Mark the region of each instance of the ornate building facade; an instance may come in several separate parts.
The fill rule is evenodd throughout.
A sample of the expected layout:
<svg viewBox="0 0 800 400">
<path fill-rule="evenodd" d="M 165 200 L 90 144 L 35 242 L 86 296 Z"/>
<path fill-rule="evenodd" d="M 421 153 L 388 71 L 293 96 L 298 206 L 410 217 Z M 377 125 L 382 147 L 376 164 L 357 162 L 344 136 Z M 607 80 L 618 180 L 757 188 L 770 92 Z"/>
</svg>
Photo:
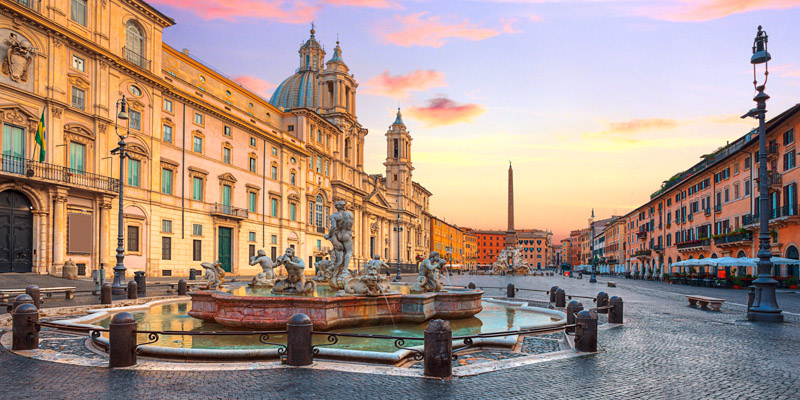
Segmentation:
<svg viewBox="0 0 800 400">
<path fill-rule="evenodd" d="M 249 256 L 262 248 L 276 257 L 287 247 L 295 247 L 310 267 L 327 253 L 326 231 L 333 202 L 344 199 L 355 216 L 354 269 L 376 253 L 393 263 L 400 248 L 400 263 L 427 252 L 430 235 L 429 191 L 411 179 L 410 136 L 399 114 L 387 132 L 386 175 L 365 173 L 363 162 L 364 141 L 368 131 L 360 125 L 355 114 L 357 82 L 344 62 L 338 43 L 330 60 L 312 34 L 300 49 L 301 63 L 299 70 L 280 85 L 269 102 L 200 62 L 186 51 L 178 51 L 161 41 L 161 32 L 175 22 L 141 0 L 0 2 L 0 52 L 4 57 L 0 86 L 3 157 L 0 179 L 0 234 L 7 238 L 0 246 L 0 271 L 60 274 L 65 260 L 73 259 L 84 277 L 104 263 L 110 275 L 116 244 L 120 158 L 109 154 L 119 140 L 117 134 L 124 135 L 128 154 L 123 163 L 125 264 L 129 271 L 142 270 L 150 276 L 185 275 L 201 261 L 220 260 L 232 274 L 252 274 L 259 269 L 248 265 Z M 34 136 L 40 117 L 47 126 L 43 160 Z M 116 102 L 124 95 L 129 106 L 127 121 L 117 120 Z M 394 154 L 394 138 L 404 139 L 402 158 Z M 389 234 L 398 226 L 405 228 L 401 236 Z"/>
</svg>

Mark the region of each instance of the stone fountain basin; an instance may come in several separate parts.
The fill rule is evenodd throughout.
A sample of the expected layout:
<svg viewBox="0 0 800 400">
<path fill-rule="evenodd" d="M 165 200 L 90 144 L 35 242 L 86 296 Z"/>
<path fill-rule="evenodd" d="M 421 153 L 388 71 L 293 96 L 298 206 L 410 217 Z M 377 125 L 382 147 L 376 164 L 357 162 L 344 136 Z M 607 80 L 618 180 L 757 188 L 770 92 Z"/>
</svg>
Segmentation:
<svg viewBox="0 0 800 400">
<path fill-rule="evenodd" d="M 392 294 L 374 297 L 360 296 L 309 297 L 301 296 L 239 296 L 219 291 L 200 290 L 191 293 L 192 308 L 188 315 L 209 322 L 215 322 L 227 327 L 260 330 L 284 330 L 291 315 L 302 313 L 308 315 L 312 321 L 314 330 L 324 330 L 347 327 L 398 323 L 420 324 L 430 319 L 459 319 L 473 317 L 482 310 L 481 301 L 483 290 L 456 290 L 441 292 L 417 294 Z"/>
</svg>

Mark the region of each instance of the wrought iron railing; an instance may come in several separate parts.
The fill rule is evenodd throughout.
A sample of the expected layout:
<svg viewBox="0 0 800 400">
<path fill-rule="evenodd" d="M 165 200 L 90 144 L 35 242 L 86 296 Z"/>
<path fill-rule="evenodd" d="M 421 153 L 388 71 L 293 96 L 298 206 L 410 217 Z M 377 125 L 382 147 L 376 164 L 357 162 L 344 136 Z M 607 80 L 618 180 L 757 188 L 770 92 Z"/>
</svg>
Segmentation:
<svg viewBox="0 0 800 400">
<path fill-rule="evenodd" d="M 118 192 L 119 188 L 119 180 L 108 176 L 99 175 L 66 167 L 8 155 L 0 155 L 0 169 L 3 173 L 7 173 L 26 176 L 31 179 L 50 181 L 70 184 L 88 188 L 112 192 Z"/>
<path fill-rule="evenodd" d="M 150 68 L 150 61 L 142 55 L 135 51 L 125 46 L 122 50 L 124 58 L 128 61 L 144 69 L 149 70 Z"/>
<path fill-rule="evenodd" d="M 695 240 L 684 242 L 677 244 L 677 248 L 680 249 L 692 248 L 697 247 L 701 247 L 710 246 L 710 240 L 708 239 L 704 239 L 700 240 Z"/>
<path fill-rule="evenodd" d="M 248 218 L 248 212 L 246 209 L 238 208 L 228 205 L 215 203 L 210 206 L 210 213 L 221 214 L 235 217 L 244 218 Z"/>
<path fill-rule="evenodd" d="M 720 244 L 734 243 L 738 242 L 747 241 L 752 241 L 752 233 L 748 232 L 743 232 L 745 233 L 740 233 L 736 234 L 719 237 L 714 239 L 715 244 L 719 245 Z"/>
</svg>

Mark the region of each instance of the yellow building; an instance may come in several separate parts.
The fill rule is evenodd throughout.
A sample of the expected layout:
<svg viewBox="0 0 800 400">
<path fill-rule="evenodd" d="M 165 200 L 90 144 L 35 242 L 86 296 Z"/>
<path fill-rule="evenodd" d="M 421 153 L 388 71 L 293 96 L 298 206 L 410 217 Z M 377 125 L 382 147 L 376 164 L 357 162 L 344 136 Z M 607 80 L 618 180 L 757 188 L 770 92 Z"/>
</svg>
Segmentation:
<svg viewBox="0 0 800 400">
<path fill-rule="evenodd" d="M 470 230 L 463 230 L 464 246 L 464 269 L 468 271 L 476 270 L 477 266 L 478 250 L 478 235 Z"/>
<path fill-rule="evenodd" d="M 108 274 L 115 263 L 120 159 L 109 154 L 124 135 L 128 155 L 122 163 L 125 266 L 131 271 L 146 271 L 148 276 L 185 275 L 201 261 L 220 260 L 232 274 L 253 274 L 261 270 L 248 264 L 249 257 L 261 248 L 274 257 L 293 246 L 313 274 L 313 263 L 327 254 L 329 243 L 324 238 L 333 202 L 344 199 L 355 216 L 353 269 L 377 253 L 388 261 L 391 249 L 403 248 L 401 261 L 427 252 L 430 234 L 428 213 L 430 192 L 411 179 L 410 135 L 399 113 L 387 134 L 387 177 L 404 168 L 402 188 L 380 174 L 366 174 L 363 163 L 364 140 L 368 133 L 356 119 L 356 80 L 344 61 L 338 44 L 329 60 L 313 32 L 300 49 L 301 63 L 296 73 L 285 80 L 268 102 L 185 52 L 161 42 L 162 31 L 175 22 L 142 0 L 111 0 L 102 2 L 43 0 L 0 2 L 0 50 L 8 66 L 0 76 L 0 118 L 2 123 L 3 166 L 0 170 L 0 218 L 9 218 L 18 229 L 0 233 L 15 256 L 0 260 L 0 271 L 60 274 L 65 261 L 73 259 L 84 277 L 104 263 Z M 42 161 L 34 136 L 41 117 L 47 129 Z M 406 138 L 404 156 L 398 159 L 391 148 L 394 138 Z M 129 120 L 116 120 L 123 94 L 128 108 Z M 399 243 L 391 228 L 406 227 Z M 301 81 L 313 82 L 310 92 L 299 90 Z"/>
<path fill-rule="evenodd" d="M 452 265 L 455 270 L 461 268 L 465 261 L 464 242 L 464 232 L 454 224 L 450 224 L 436 217 L 430 217 L 431 225 L 431 238 L 430 247 L 431 251 L 437 251 L 441 257 L 448 260 L 448 266 Z"/>
</svg>

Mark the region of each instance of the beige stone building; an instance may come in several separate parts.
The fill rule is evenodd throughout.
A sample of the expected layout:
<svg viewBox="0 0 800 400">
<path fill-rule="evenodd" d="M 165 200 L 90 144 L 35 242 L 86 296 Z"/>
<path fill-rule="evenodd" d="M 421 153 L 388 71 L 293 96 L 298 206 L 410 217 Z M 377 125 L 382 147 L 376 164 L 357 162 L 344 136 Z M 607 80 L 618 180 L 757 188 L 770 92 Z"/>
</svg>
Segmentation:
<svg viewBox="0 0 800 400">
<path fill-rule="evenodd" d="M 371 254 L 378 253 L 390 261 L 390 249 L 402 248 L 400 262 L 426 252 L 431 230 L 428 211 L 430 192 L 411 179 L 410 136 L 399 114 L 387 133 L 386 176 L 364 172 L 363 145 L 368 132 L 356 119 L 356 80 L 343 60 L 338 43 L 329 61 L 313 33 L 300 49 L 301 67 L 281 84 L 268 102 L 185 52 L 174 49 L 161 41 L 161 31 L 175 22 L 141 0 L 0 1 L 0 53 L 4 58 L 0 86 L 0 115 L 3 126 L 3 164 L 0 173 L 0 232 L 0 270 L 58 274 L 67 258 L 77 262 L 80 275 L 88 275 L 103 262 L 109 270 L 115 264 L 120 160 L 110 153 L 123 134 L 128 154 L 123 163 L 125 262 L 128 272 L 143 270 L 150 276 L 185 275 L 201 261 L 220 260 L 234 275 L 258 272 L 247 260 L 259 248 L 276 257 L 287 247 L 295 247 L 309 267 L 327 254 L 329 243 L 324 238 L 334 200 L 346 200 L 355 217 L 353 268 L 360 266 Z M 40 161 L 34 134 L 41 116 L 46 126 L 44 161 Z M 117 103 L 124 95 L 130 119 L 117 121 Z M 394 138 L 405 140 L 401 158 L 394 154 Z M 392 231 L 396 225 L 406 227 L 399 243 Z"/>
</svg>

